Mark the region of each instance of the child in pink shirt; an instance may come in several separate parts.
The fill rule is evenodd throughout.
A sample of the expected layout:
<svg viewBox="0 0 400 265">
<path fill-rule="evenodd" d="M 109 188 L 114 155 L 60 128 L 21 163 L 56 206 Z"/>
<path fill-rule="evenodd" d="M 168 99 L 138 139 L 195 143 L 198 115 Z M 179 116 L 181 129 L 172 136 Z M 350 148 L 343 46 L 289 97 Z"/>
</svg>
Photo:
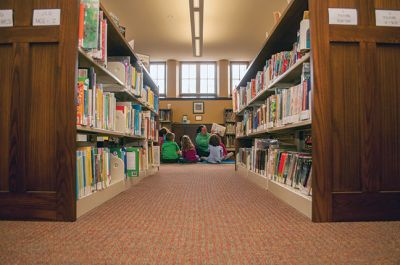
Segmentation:
<svg viewBox="0 0 400 265">
<path fill-rule="evenodd" d="M 198 156 L 194 145 L 189 137 L 190 136 L 184 135 L 181 140 L 181 147 L 183 162 L 190 163 L 195 163 L 199 161 L 199 156 Z"/>
</svg>

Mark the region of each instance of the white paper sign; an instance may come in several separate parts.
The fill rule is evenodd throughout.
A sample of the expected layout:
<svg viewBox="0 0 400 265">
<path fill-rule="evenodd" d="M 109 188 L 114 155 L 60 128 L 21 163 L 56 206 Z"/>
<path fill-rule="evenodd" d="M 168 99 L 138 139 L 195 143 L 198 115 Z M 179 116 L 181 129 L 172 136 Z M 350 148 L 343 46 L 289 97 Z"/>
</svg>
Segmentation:
<svg viewBox="0 0 400 265">
<path fill-rule="evenodd" d="M 60 13 L 61 13 L 60 9 L 37 9 L 33 11 L 33 26 L 47 26 L 60 25 Z"/>
<path fill-rule="evenodd" d="M 376 26 L 396 27 L 400 27 L 400 10 L 377 10 L 375 11 L 376 15 Z"/>
<path fill-rule="evenodd" d="M 334 25 L 357 25 L 358 23 L 358 16 L 357 9 L 351 9 L 333 8 L 329 8 L 329 24 Z"/>
<path fill-rule="evenodd" d="M 13 27 L 13 10 L 9 9 L 10 10 L 0 10 L 0 27 Z"/>
</svg>

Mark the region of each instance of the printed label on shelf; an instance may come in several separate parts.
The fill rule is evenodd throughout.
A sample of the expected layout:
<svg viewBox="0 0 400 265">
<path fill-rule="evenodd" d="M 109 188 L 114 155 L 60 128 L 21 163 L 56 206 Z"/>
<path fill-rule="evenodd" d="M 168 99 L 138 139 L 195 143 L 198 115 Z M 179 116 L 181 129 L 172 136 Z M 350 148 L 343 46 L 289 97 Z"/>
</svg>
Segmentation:
<svg viewBox="0 0 400 265">
<path fill-rule="evenodd" d="M 33 26 L 49 26 L 60 25 L 60 16 L 61 12 L 60 9 L 35 9 L 33 12 Z"/>
<path fill-rule="evenodd" d="M 0 27 L 13 27 L 13 10 L 9 9 L 5 10 L 0 10 Z"/>
<path fill-rule="evenodd" d="M 396 27 L 400 27 L 400 10 L 377 10 L 375 11 L 376 15 L 376 26 Z"/>
<path fill-rule="evenodd" d="M 358 16 L 357 9 L 339 8 L 329 8 L 329 24 L 332 25 L 358 25 Z"/>
</svg>

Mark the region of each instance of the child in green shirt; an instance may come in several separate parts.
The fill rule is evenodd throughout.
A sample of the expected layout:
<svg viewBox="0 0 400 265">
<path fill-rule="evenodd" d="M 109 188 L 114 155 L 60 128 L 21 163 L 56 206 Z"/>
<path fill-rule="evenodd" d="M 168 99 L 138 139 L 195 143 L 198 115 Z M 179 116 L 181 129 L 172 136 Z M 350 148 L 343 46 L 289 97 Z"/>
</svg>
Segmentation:
<svg viewBox="0 0 400 265">
<path fill-rule="evenodd" d="M 167 133 L 165 142 L 162 145 L 162 150 L 161 155 L 163 164 L 164 163 L 177 163 L 181 154 L 180 148 L 179 147 L 175 141 L 175 134 L 173 133 Z"/>
</svg>

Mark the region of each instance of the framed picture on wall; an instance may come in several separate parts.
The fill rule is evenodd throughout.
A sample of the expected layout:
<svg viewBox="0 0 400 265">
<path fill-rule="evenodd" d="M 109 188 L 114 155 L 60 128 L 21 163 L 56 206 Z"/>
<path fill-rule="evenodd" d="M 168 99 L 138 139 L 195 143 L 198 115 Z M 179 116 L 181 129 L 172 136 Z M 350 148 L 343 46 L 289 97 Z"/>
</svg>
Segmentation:
<svg viewBox="0 0 400 265">
<path fill-rule="evenodd" d="M 202 121 L 202 116 L 200 115 L 196 115 L 195 118 L 196 121 Z"/>
<path fill-rule="evenodd" d="M 204 102 L 193 102 L 193 114 L 204 114 Z"/>
</svg>

